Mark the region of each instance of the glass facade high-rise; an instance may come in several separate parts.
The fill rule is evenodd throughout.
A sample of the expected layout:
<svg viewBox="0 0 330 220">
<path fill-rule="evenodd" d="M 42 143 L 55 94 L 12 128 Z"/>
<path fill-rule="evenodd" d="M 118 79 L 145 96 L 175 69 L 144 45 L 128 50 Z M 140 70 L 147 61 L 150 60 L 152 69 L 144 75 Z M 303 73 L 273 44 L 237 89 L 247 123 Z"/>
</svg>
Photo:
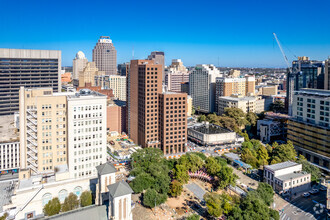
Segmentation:
<svg viewBox="0 0 330 220">
<path fill-rule="evenodd" d="M 109 36 L 101 36 L 93 50 L 93 62 L 97 63 L 96 64 L 96 67 L 101 71 L 106 71 L 104 72 L 108 75 L 113 75 L 117 74 L 117 52 Z"/>
<path fill-rule="evenodd" d="M 38 50 L 16 49 L 0 49 L 0 115 L 7 115 L 19 111 L 19 92 L 20 86 L 24 86 L 25 88 L 46 87 L 52 87 L 54 92 L 60 91 L 61 87 L 60 73 L 61 69 L 61 51 L 49 50 Z"/>
</svg>

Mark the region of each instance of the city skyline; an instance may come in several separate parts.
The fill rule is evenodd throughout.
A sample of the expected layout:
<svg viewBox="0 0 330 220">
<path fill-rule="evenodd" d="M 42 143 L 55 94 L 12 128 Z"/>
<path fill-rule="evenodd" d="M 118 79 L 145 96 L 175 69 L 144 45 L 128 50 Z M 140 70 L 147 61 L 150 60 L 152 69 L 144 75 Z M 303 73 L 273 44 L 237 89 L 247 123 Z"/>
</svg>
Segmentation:
<svg viewBox="0 0 330 220">
<path fill-rule="evenodd" d="M 188 66 L 205 63 L 225 67 L 285 67 L 285 63 L 271 33 L 276 31 L 290 61 L 296 58 L 292 55 L 301 56 L 308 56 L 312 59 L 319 60 L 325 60 L 329 57 L 330 44 L 327 38 L 329 34 L 327 19 L 327 14 L 330 3 L 324 0 L 319 0 L 312 3 L 319 6 L 317 10 L 309 10 L 310 4 L 306 1 L 278 1 L 272 4 L 255 1 L 246 1 L 225 2 L 211 1 L 203 7 L 196 3 L 183 1 L 177 2 L 168 1 L 164 4 L 158 5 L 151 2 L 98 2 L 98 4 L 88 4 L 82 1 L 78 4 L 63 1 L 49 7 L 36 1 L 32 4 L 23 1 L 7 2 L 3 4 L 3 12 L 0 16 L 0 29 L 5 30 L 0 37 L 0 48 L 41 49 L 62 50 L 62 66 L 71 66 L 75 54 L 80 50 L 84 52 L 88 60 L 92 60 L 92 50 L 95 45 L 95 41 L 102 35 L 110 36 L 118 53 L 117 63 L 127 62 L 133 58 L 132 53 L 134 47 L 134 59 L 145 59 L 151 51 L 165 51 L 165 65 L 169 65 L 172 59 L 180 58 Z M 147 30 L 143 27 L 150 25 Z M 305 30 L 311 28 L 315 31 Z M 156 13 L 153 7 L 157 8 Z"/>
</svg>

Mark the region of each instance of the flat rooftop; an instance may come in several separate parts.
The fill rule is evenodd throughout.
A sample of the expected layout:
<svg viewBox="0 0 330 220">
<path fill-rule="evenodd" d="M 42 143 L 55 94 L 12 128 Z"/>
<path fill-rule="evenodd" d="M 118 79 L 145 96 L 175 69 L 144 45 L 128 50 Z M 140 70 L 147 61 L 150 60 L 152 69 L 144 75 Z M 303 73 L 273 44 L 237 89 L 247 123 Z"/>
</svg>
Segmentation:
<svg viewBox="0 0 330 220">
<path fill-rule="evenodd" d="M 279 164 L 267 165 L 265 166 L 266 168 L 271 170 L 274 171 L 275 171 L 287 168 L 292 167 L 299 165 L 299 164 L 292 161 L 285 161 L 287 162 L 277 163 Z"/>
<path fill-rule="evenodd" d="M 291 173 L 275 177 L 278 179 L 282 181 L 287 181 L 287 180 L 300 178 L 308 175 L 308 173 L 306 172 L 298 172 L 294 173 Z"/>
<path fill-rule="evenodd" d="M 198 125 L 190 127 L 189 129 L 191 129 L 204 134 L 217 134 L 226 133 L 230 133 L 232 132 L 228 130 L 217 125 L 212 124 L 206 125 L 208 124 L 200 124 L 202 125 Z"/>
<path fill-rule="evenodd" d="M 6 115 L 4 116 L 0 116 L 0 143 L 10 142 L 14 142 L 19 141 L 19 134 L 16 128 L 15 127 L 14 119 L 14 115 Z"/>
</svg>

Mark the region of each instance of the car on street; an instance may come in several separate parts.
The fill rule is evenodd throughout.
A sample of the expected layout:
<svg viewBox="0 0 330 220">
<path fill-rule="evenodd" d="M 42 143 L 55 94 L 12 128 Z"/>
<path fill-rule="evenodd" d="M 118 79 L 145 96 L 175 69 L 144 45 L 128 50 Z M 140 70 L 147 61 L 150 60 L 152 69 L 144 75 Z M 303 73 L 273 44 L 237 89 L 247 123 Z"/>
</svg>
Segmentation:
<svg viewBox="0 0 330 220">
<path fill-rule="evenodd" d="M 304 193 L 303 194 L 304 197 L 309 197 L 310 195 L 310 193 L 306 192 Z"/>
<path fill-rule="evenodd" d="M 326 191 L 327 189 L 327 187 L 323 186 L 321 186 L 320 189 L 322 191 Z"/>
<path fill-rule="evenodd" d="M 313 195 L 318 193 L 320 191 L 317 189 L 313 189 L 309 191 L 310 194 L 314 194 Z"/>
</svg>

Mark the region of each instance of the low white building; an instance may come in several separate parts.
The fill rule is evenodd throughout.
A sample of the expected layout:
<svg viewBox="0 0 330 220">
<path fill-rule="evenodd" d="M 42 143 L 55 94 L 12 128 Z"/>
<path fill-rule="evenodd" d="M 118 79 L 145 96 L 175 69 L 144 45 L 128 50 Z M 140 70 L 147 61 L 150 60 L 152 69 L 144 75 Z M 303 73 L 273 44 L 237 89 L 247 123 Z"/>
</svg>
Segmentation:
<svg viewBox="0 0 330 220">
<path fill-rule="evenodd" d="M 302 165 L 291 161 L 286 161 L 286 162 L 270 165 L 266 165 L 264 168 L 264 181 L 272 186 L 275 192 L 281 193 L 284 192 L 289 192 L 292 194 L 301 192 L 306 191 L 310 189 L 311 178 L 311 174 L 302 171 Z"/>
<path fill-rule="evenodd" d="M 209 124 L 207 121 L 206 123 L 202 123 L 193 125 L 194 126 L 189 126 L 187 130 L 188 138 L 189 139 L 199 144 L 207 146 L 221 145 L 230 144 L 239 144 L 243 142 L 244 142 L 244 138 L 238 135 L 234 132 L 214 124 Z"/>
<path fill-rule="evenodd" d="M 265 110 L 265 100 L 260 96 L 249 96 L 231 95 L 233 96 L 218 97 L 218 107 L 217 111 L 219 115 L 221 115 L 225 112 L 225 108 L 238 108 L 242 109 L 244 113 L 252 112 L 257 113 L 259 113 Z"/>
<path fill-rule="evenodd" d="M 75 179 L 69 178 L 69 174 L 67 169 L 65 170 L 61 170 L 53 176 L 45 177 L 41 175 L 33 176 L 20 180 L 17 184 L 14 190 L 14 194 L 11 199 L 11 203 L 3 207 L 3 211 L 9 211 L 11 217 L 14 217 L 14 219 L 27 219 L 40 217 L 44 217 L 43 208 L 49 201 L 55 197 L 58 197 L 61 203 L 63 203 L 65 199 L 71 192 L 77 195 L 79 199 L 82 192 L 86 190 L 90 190 L 90 178 L 85 178 Z"/>
<path fill-rule="evenodd" d="M 4 143 L 0 143 L 0 170 L 1 174 L 3 174 L 9 172 L 18 172 L 19 166 L 19 149 L 20 143 L 18 142 L 6 142 Z"/>
</svg>

